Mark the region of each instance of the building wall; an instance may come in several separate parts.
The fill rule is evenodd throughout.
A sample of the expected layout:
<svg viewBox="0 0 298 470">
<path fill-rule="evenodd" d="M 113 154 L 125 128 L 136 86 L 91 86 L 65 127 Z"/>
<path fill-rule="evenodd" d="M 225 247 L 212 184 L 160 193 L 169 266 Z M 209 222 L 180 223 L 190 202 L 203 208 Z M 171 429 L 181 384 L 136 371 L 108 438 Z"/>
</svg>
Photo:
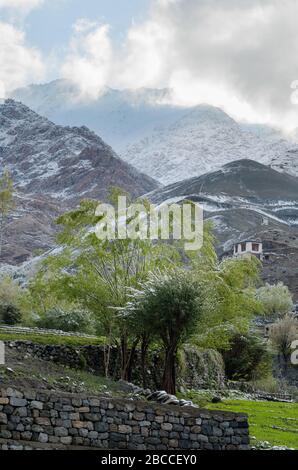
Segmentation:
<svg viewBox="0 0 298 470">
<path fill-rule="evenodd" d="M 250 242 L 246 242 L 246 247 L 245 251 L 242 251 L 241 247 L 242 245 L 242 243 L 237 244 L 238 248 L 238 250 L 236 253 L 236 246 L 234 246 L 234 255 L 237 256 L 242 256 L 242 257 L 248 254 L 253 254 L 257 255 L 258 254 L 262 254 L 263 250 L 262 243 L 258 242 L 254 242 L 248 241 Z M 259 251 L 254 251 L 253 248 L 253 244 L 256 243 L 259 245 Z"/>
<path fill-rule="evenodd" d="M 150 402 L 135 401 L 107 398 L 29 390 L 17 390 L 5 387 L 0 394 L 0 449 L 44 449 L 81 447 L 88 448 L 112 449 L 151 450 L 195 449 L 218 450 L 249 450 L 249 435 L 247 415 L 211 411 L 157 404 Z"/>
</svg>

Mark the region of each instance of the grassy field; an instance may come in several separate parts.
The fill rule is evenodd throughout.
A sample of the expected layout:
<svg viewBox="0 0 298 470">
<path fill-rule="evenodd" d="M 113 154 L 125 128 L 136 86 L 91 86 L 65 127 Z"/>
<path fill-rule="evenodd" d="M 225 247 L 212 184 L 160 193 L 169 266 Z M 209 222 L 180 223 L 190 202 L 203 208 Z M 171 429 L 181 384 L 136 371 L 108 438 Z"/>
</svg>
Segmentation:
<svg viewBox="0 0 298 470">
<path fill-rule="evenodd" d="M 218 404 L 208 404 L 209 409 L 217 409 L 226 411 L 243 412 L 247 414 L 249 418 L 250 430 L 250 435 L 255 437 L 257 441 L 267 441 L 271 444 L 277 446 L 286 446 L 290 448 L 298 449 L 298 403 L 293 404 L 287 403 L 263 402 L 259 402 L 239 400 L 229 400 Z"/>
<path fill-rule="evenodd" d="M 14 341 L 23 340 L 30 341 L 34 343 L 49 345 L 67 345 L 71 346 L 94 345 L 100 345 L 104 344 L 105 340 L 104 338 L 89 338 L 73 336 L 66 336 L 50 335 L 34 333 L 4 333 L 0 332 L 0 341 Z"/>
</svg>

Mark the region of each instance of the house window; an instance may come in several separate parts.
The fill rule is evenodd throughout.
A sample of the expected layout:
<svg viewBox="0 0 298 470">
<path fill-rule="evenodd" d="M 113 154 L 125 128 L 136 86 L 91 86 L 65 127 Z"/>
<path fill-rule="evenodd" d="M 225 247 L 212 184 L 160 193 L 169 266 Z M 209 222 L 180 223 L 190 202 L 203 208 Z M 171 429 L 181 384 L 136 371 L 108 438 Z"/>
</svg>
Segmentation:
<svg viewBox="0 0 298 470">
<path fill-rule="evenodd" d="M 252 246 L 252 250 L 255 252 L 259 252 L 259 244 L 255 243 L 253 243 Z"/>
<path fill-rule="evenodd" d="M 235 253 L 238 253 L 238 245 L 235 245 Z"/>
<path fill-rule="evenodd" d="M 244 252 L 246 251 L 246 243 L 242 243 L 241 246 L 241 251 Z"/>
</svg>

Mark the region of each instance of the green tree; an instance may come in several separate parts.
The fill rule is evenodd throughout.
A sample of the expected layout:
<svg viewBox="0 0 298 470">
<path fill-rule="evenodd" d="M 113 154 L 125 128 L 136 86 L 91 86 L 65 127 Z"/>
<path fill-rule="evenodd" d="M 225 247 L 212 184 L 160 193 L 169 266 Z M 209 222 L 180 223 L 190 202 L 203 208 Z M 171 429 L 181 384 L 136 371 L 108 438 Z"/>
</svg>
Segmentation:
<svg viewBox="0 0 298 470">
<path fill-rule="evenodd" d="M 0 257 L 1 259 L 3 244 L 5 229 L 7 221 L 7 217 L 10 212 L 14 206 L 14 191 L 13 182 L 8 171 L 9 170 L 5 170 L 0 180 Z"/>
<path fill-rule="evenodd" d="M 243 335 L 238 333 L 231 339 L 230 349 L 222 351 L 225 367 L 226 375 L 229 379 L 236 380 L 244 379 L 245 380 L 249 380 L 261 378 L 258 374 L 264 374 L 264 371 L 268 373 L 270 365 L 270 356 L 268 352 L 266 343 L 257 336 L 250 334 Z"/>
<path fill-rule="evenodd" d="M 98 202 L 86 200 L 81 202 L 78 208 L 61 216 L 57 221 L 62 230 L 58 238 L 61 249 L 59 253 L 48 258 L 45 262 L 39 274 L 31 285 L 31 292 L 40 298 L 41 305 L 46 303 L 46 309 L 54 297 L 56 302 L 63 301 L 74 302 L 81 305 L 94 313 L 97 319 L 101 334 L 105 334 L 108 344 L 106 352 L 106 374 L 109 366 L 110 348 L 115 343 L 121 352 L 121 375 L 123 379 L 130 380 L 131 370 L 134 352 L 140 340 L 140 332 L 130 329 L 128 323 L 120 319 L 115 309 L 124 306 L 128 299 L 129 289 L 136 286 L 147 278 L 149 272 L 171 266 L 180 262 L 180 256 L 174 247 L 163 244 L 153 243 L 149 240 L 131 239 L 99 240 L 94 232 L 95 225 L 102 221 L 102 217 L 95 214 Z M 115 203 L 115 199 L 120 193 L 115 190 L 111 195 L 111 202 Z"/>
<path fill-rule="evenodd" d="M 219 349 L 217 350 L 229 349 L 231 340 L 235 334 L 240 333 L 244 334 L 248 332 L 253 317 L 259 312 L 261 307 L 255 296 L 256 286 L 259 281 L 260 263 L 256 258 L 250 259 L 242 259 L 228 258 L 220 262 L 213 263 L 206 271 L 203 267 L 196 269 L 196 276 L 201 280 L 205 295 L 205 300 L 202 318 L 194 335 L 193 340 L 198 346 Z"/>
<path fill-rule="evenodd" d="M 200 318 L 202 311 L 203 302 L 201 289 L 198 281 L 194 279 L 191 272 L 180 269 L 166 273 L 158 272 L 150 274 L 149 279 L 143 283 L 141 287 L 132 291 L 132 299 L 123 310 L 123 314 L 124 318 L 131 317 L 134 322 L 160 340 L 162 344 L 165 358 L 164 363 L 163 381 L 162 386 L 169 393 L 175 393 L 176 387 L 176 365 L 178 348 L 188 337 L 192 332 Z"/>
<path fill-rule="evenodd" d="M 22 316 L 20 309 L 14 305 L 9 304 L 7 305 L 3 304 L 1 305 L 0 306 L 0 322 L 3 322 L 4 324 L 11 325 L 15 325 L 21 322 Z"/>
</svg>

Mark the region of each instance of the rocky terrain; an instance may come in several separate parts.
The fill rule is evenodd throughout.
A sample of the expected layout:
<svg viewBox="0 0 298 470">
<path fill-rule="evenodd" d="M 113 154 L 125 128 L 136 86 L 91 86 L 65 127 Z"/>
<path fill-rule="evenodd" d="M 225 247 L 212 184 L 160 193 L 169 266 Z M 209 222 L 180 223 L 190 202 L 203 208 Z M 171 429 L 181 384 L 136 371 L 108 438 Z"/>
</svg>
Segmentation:
<svg viewBox="0 0 298 470">
<path fill-rule="evenodd" d="M 81 199 L 86 198 L 105 199 L 110 186 L 121 187 L 135 196 L 140 195 L 158 186 L 156 182 L 121 160 L 112 149 L 102 139 L 85 127 L 65 127 L 59 126 L 40 116 L 21 103 L 7 99 L 0 107 L 0 168 L 9 168 L 17 190 L 16 208 L 7 230 L 6 245 L 3 252 L 5 254 L 4 261 L 19 263 L 25 261 L 38 249 L 45 250 L 53 245 L 54 219 L 66 209 L 74 206 Z"/>
<path fill-rule="evenodd" d="M 245 124 L 237 122 L 220 109 L 207 105 L 201 105 L 190 108 L 171 105 L 172 99 L 171 90 L 140 89 L 136 90 L 117 90 L 107 89 L 95 102 L 78 99 L 79 92 L 72 83 L 64 80 L 58 80 L 44 85 L 34 85 L 14 91 L 11 95 L 40 113 L 60 124 L 67 125 L 86 125 L 105 139 L 120 155 L 123 159 L 164 184 L 168 184 L 217 169 L 229 162 L 241 159 L 252 159 L 270 166 L 280 171 L 298 175 L 298 145 L 280 131 L 264 125 Z"/>
<path fill-rule="evenodd" d="M 298 178 L 278 172 L 269 167 L 250 160 L 240 160 L 226 165 L 218 171 L 173 184 L 157 190 L 149 194 L 149 198 L 157 204 L 175 202 L 186 200 L 192 200 L 202 205 L 204 209 L 204 218 L 212 221 L 214 229 L 218 242 L 218 251 L 221 256 L 230 255 L 233 243 L 242 239 L 253 238 L 260 238 L 264 243 L 264 249 L 269 255 L 269 259 L 265 260 L 263 273 L 264 279 L 272 283 L 282 280 L 289 286 L 298 300 L 297 278 L 298 250 Z"/>
</svg>

